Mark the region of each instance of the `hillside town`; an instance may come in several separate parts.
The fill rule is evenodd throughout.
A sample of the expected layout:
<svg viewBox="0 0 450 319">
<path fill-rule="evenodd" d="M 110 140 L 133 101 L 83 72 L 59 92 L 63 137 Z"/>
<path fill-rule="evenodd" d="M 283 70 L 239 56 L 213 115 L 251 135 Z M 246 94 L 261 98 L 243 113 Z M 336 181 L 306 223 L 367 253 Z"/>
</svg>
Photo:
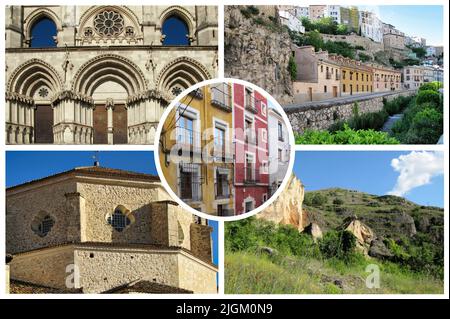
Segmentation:
<svg viewBox="0 0 450 319">
<path fill-rule="evenodd" d="M 312 5 L 307 7 L 291 6 L 225 6 L 225 76 L 238 78 L 250 81 L 266 90 L 284 107 L 292 126 L 297 144 L 433 144 L 442 142 L 443 126 L 443 47 L 427 44 L 426 38 L 408 34 L 408 30 L 401 30 L 392 24 L 383 21 L 377 13 L 354 6 L 349 7 L 332 5 Z M 386 12 L 394 12 L 401 16 L 411 10 L 411 6 L 405 6 L 404 11 L 387 6 L 379 6 Z M 440 16 L 438 7 L 434 12 L 436 19 Z M 440 35 L 431 41 L 441 42 Z M 347 138 L 336 137 L 341 134 Z"/>
<path fill-rule="evenodd" d="M 345 42 L 351 45 L 357 50 L 355 58 L 344 57 L 321 49 L 317 50 L 314 46 L 293 44 L 293 53 L 297 67 L 297 74 L 293 81 L 295 102 L 316 101 L 335 97 L 365 93 L 392 91 L 407 89 L 417 89 L 424 83 L 436 81 L 443 82 L 443 46 L 427 45 L 427 40 L 421 37 L 408 35 L 391 24 L 383 22 L 374 12 L 359 10 L 357 6 L 347 7 L 336 5 L 312 5 L 308 7 L 286 6 L 277 6 L 280 22 L 288 28 L 291 32 L 303 35 L 316 26 L 327 25 L 336 25 L 336 31 L 332 34 L 322 33 L 323 41 Z M 408 62 L 404 65 L 395 62 L 402 59 Z M 383 61 L 383 54 L 389 57 L 388 61 Z"/>
</svg>

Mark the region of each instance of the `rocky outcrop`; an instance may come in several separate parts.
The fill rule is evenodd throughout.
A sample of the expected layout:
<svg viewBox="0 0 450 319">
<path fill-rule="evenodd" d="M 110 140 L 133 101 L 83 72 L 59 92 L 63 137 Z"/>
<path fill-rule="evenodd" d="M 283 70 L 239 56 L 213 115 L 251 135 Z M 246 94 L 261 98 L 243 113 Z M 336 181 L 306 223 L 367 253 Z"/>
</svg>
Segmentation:
<svg viewBox="0 0 450 319">
<path fill-rule="evenodd" d="M 276 9 L 268 10 L 268 6 L 263 7 L 257 7 L 259 13 L 248 14 L 244 16 L 241 10 L 245 10 L 246 6 L 225 6 L 225 22 L 224 20 L 225 34 L 224 62 L 225 70 L 225 76 L 236 78 L 248 81 L 257 85 L 264 89 L 274 97 L 279 103 L 283 104 L 292 103 L 293 99 L 292 84 L 288 68 L 288 64 L 291 53 L 291 40 L 287 32 L 280 26 L 278 17 L 271 15 L 276 13 Z"/>
<path fill-rule="evenodd" d="M 313 239 L 315 241 L 322 238 L 323 236 L 322 230 L 321 229 L 319 225 L 313 222 L 314 223 L 311 223 L 307 226 L 305 228 L 303 232 L 310 235 Z"/>
<path fill-rule="evenodd" d="M 386 247 L 382 239 L 376 238 L 376 239 L 372 241 L 368 252 L 368 255 L 375 258 L 382 259 L 389 259 L 393 257 L 394 256 L 392 252 Z"/>
<path fill-rule="evenodd" d="M 371 228 L 366 225 L 362 222 L 355 216 L 352 216 L 345 219 L 343 224 L 340 228 L 347 231 L 351 232 L 356 238 L 357 249 L 358 249 L 366 254 L 368 253 L 370 245 L 375 238 L 375 235 Z"/>
<path fill-rule="evenodd" d="M 304 187 L 300 180 L 292 173 L 285 188 L 278 198 L 267 208 L 255 217 L 260 218 L 276 223 L 274 224 L 287 224 L 295 226 L 299 231 L 303 231 L 306 226 L 310 224 L 310 220 L 307 212 L 304 211 L 302 206 L 304 198 Z"/>
</svg>

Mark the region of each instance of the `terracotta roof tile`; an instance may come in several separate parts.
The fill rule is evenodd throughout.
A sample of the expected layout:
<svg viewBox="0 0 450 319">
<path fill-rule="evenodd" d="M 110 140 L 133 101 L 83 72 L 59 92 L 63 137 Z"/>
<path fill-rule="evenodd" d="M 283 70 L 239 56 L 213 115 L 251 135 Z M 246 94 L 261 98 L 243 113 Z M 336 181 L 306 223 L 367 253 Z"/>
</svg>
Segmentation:
<svg viewBox="0 0 450 319">
<path fill-rule="evenodd" d="M 47 176 L 42 178 L 33 180 L 17 185 L 7 188 L 9 190 L 32 184 L 40 182 L 46 180 L 71 174 L 88 176 L 107 177 L 113 177 L 133 179 L 147 181 L 160 182 L 160 178 L 156 175 L 141 173 L 118 169 L 109 168 L 97 166 L 90 166 L 86 167 L 77 167 L 71 170 L 66 171 Z"/>
</svg>

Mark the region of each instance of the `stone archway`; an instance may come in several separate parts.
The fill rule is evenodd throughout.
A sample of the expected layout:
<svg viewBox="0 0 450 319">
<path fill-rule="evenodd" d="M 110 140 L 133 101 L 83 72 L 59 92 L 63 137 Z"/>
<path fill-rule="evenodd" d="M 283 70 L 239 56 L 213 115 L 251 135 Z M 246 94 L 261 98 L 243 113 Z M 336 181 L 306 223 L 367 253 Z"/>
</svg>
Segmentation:
<svg viewBox="0 0 450 319">
<path fill-rule="evenodd" d="M 107 54 L 92 59 L 84 64 L 75 75 L 72 90 L 78 94 L 89 97 L 95 106 L 92 113 L 93 139 L 93 143 L 104 144 L 122 144 L 128 142 L 128 129 L 129 125 L 128 116 L 128 101 L 137 96 L 143 96 L 147 90 L 147 84 L 144 75 L 137 65 L 125 58 L 114 54 Z M 146 103 L 140 103 L 140 107 L 144 108 Z"/>
<path fill-rule="evenodd" d="M 8 81 L 6 89 L 6 142 L 9 144 L 48 143 L 53 143 L 54 112 L 51 106 L 51 102 L 54 96 L 59 93 L 63 85 L 61 77 L 55 69 L 49 64 L 39 59 L 31 59 L 14 70 Z"/>
<path fill-rule="evenodd" d="M 168 63 L 160 72 L 157 79 L 157 89 L 173 99 L 176 95 L 180 92 L 198 83 L 211 78 L 211 76 L 207 69 L 200 62 L 188 57 L 180 57 Z"/>
</svg>

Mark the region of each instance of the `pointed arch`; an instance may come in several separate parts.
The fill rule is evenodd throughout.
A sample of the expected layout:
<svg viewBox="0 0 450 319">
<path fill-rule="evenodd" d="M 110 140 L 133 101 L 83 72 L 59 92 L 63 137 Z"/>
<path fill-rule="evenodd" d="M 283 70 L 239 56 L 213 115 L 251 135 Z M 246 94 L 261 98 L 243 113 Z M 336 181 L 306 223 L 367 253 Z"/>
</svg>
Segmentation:
<svg viewBox="0 0 450 319">
<path fill-rule="evenodd" d="M 42 86 L 46 86 L 55 94 L 61 90 L 63 86 L 63 82 L 62 79 L 54 67 L 42 60 L 38 59 L 30 59 L 15 69 L 11 75 L 7 85 L 7 92 L 20 94 L 32 98 L 37 89 L 38 89 Z"/>
<path fill-rule="evenodd" d="M 147 82 L 143 73 L 137 65 L 128 59 L 118 55 L 112 54 L 105 54 L 96 57 L 88 61 L 81 66 L 75 75 L 72 87 L 73 91 L 86 96 L 92 96 L 92 94 L 99 85 L 108 81 L 116 82 L 125 88 L 129 96 L 141 93 L 147 91 Z"/>
<path fill-rule="evenodd" d="M 35 10 L 28 14 L 28 15 L 24 20 L 24 24 L 25 38 L 28 43 L 31 39 L 31 30 L 35 23 L 39 21 L 40 19 L 47 18 L 51 20 L 55 23 L 57 32 L 62 31 L 62 23 L 60 19 L 57 14 L 50 9 L 48 8 L 42 7 Z"/>
<path fill-rule="evenodd" d="M 200 62 L 188 57 L 180 57 L 168 63 L 160 72 L 157 79 L 157 88 L 159 91 L 168 93 L 173 88 L 177 86 L 181 87 L 182 89 L 186 89 L 195 84 L 211 78 L 209 71 Z"/>
</svg>

